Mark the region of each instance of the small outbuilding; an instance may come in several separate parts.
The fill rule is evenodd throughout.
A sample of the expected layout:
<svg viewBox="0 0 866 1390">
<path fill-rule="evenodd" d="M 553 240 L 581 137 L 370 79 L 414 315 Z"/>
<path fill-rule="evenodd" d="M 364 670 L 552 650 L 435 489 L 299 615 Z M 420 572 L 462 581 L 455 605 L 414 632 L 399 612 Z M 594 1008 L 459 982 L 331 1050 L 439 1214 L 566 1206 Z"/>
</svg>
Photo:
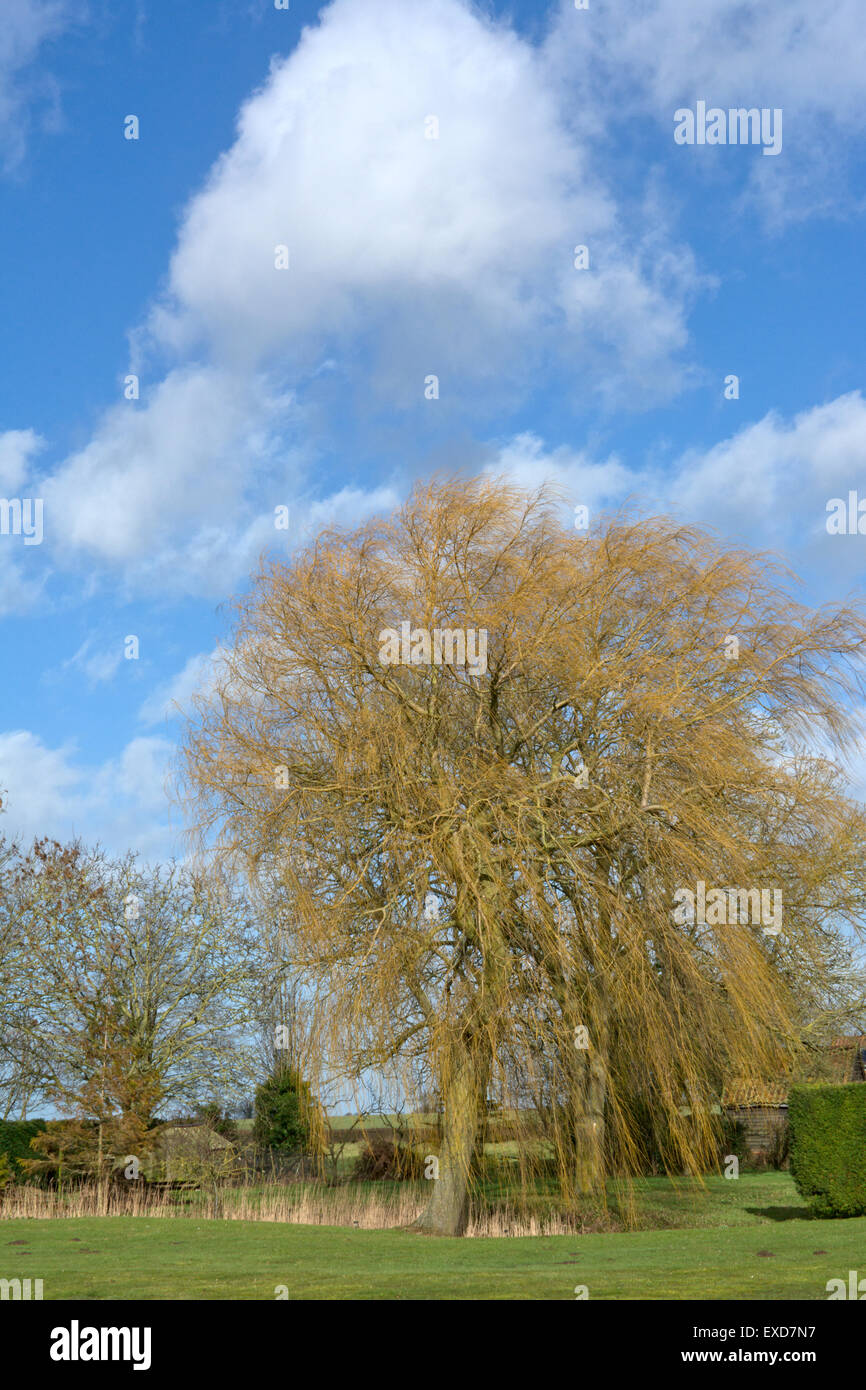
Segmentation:
<svg viewBox="0 0 866 1390">
<path fill-rule="evenodd" d="M 737 1077 L 726 1083 L 722 1096 L 722 1108 L 727 1118 L 743 1122 L 748 1147 L 754 1153 L 768 1152 L 774 1149 L 778 1135 L 788 1126 L 788 1096 L 792 1079 L 760 1079 Z M 836 1037 L 826 1047 L 816 1065 L 814 1074 L 802 1079 L 840 1084 L 866 1082 L 866 1034 Z"/>
<path fill-rule="evenodd" d="M 746 1143 L 752 1153 L 771 1151 L 778 1135 L 787 1126 L 788 1094 L 790 1083 L 786 1081 L 769 1081 L 738 1077 L 726 1084 L 722 1096 L 722 1108 L 727 1119 L 741 1122 L 744 1126 Z"/>
</svg>

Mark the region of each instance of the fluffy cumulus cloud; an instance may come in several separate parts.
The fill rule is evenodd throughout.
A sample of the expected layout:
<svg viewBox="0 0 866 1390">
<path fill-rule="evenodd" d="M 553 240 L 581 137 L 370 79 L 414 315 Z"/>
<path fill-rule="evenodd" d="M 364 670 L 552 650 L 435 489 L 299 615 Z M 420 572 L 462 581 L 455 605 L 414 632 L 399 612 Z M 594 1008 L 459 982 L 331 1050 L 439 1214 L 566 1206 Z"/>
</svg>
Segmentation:
<svg viewBox="0 0 866 1390">
<path fill-rule="evenodd" d="M 54 535 L 60 548 L 85 551 L 111 562 L 125 561 L 148 570 L 159 558 L 167 568 L 203 547 L 218 561 L 226 525 L 232 534 L 244 509 L 244 489 L 251 470 L 269 468 L 273 460 L 275 422 L 284 420 L 291 401 L 260 389 L 261 384 L 211 366 L 174 369 L 156 386 L 145 404 L 122 402 L 106 413 L 98 433 L 43 485 L 46 513 L 57 519 Z M 167 554 L 156 558 L 152 548 L 155 535 Z"/>
<path fill-rule="evenodd" d="M 566 129 L 537 51 L 506 26 L 487 21 L 458 0 L 432 0 L 423 6 L 380 0 L 373 13 L 355 0 L 336 0 L 239 114 L 237 140 L 189 207 L 171 265 L 169 297 L 154 313 L 152 327 L 159 338 L 180 347 L 204 340 L 223 356 L 256 360 L 277 350 L 306 366 L 328 342 L 350 342 L 388 317 L 384 348 L 431 370 L 443 351 L 450 370 L 471 381 L 502 368 L 512 351 L 525 369 L 528 346 L 547 331 L 575 333 L 566 351 L 590 351 L 591 326 L 621 315 L 653 337 L 655 353 L 681 345 L 682 329 L 659 323 L 634 251 L 625 251 L 613 193 L 591 169 L 586 151 Z M 602 245 L 597 269 L 605 311 L 573 273 L 572 246 L 583 240 Z M 288 247 L 289 270 L 274 271 L 274 247 Z M 634 340 L 623 335 L 622 350 L 634 354 Z M 383 367 L 390 399 L 395 374 Z"/>
<path fill-rule="evenodd" d="M 491 411 L 495 402 L 542 379 L 585 380 L 588 391 L 635 403 L 648 393 L 654 402 L 682 386 L 687 307 L 700 284 L 690 254 L 626 235 L 615 197 L 579 139 L 567 130 L 541 54 L 506 25 L 490 21 L 458 0 L 431 0 L 423 6 L 380 0 L 374 14 L 355 0 L 335 0 L 242 108 L 235 140 L 184 213 L 164 292 L 134 339 L 143 363 L 164 363 L 165 376 L 140 402 L 108 410 L 93 436 L 45 485 L 46 502 L 62 519 L 66 546 L 132 569 L 140 582 L 193 589 L 218 573 L 221 584 L 240 573 L 263 534 L 263 514 L 303 484 L 311 466 L 302 403 L 341 370 L 366 410 L 395 414 L 418 407 L 428 375 L 440 378 L 441 410 Z M 574 247 L 592 245 L 592 275 L 574 268 Z M 288 269 L 276 267 L 277 247 L 287 247 Z"/>
<path fill-rule="evenodd" d="M 866 448 L 866 404 L 859 390 L 799 413 L 790 421 L 773 412 L 702 454 L 690 453 L 680 459 L 670 489 L 671 503 L 692 515 L 701 515 L 716 522 L 727 533 L 747 537 L 751 543 L 788 547 L 804 560 L 833 559 L 850 575 L 864 569 L 866 538 L 833 537 L 827 532 L 828 502 L 862 486 L 862 462 Z"/>
<path fill-rule="evenodd" d="M 603 461 L 596 461 L 585 451 L 562 446 L 547 450 L 543 440 L 531 432 L 524 432 L 498 449 L 495 458 L 485 469 L 488 474 L 505 475 L 521 487 L 532 490 L 543 484 L 551 484 L 562 496 L 573 495 L 574 501 L 595 510 L 602 510 L 618 503 L 634 482 L 634 475 L 615 455 Z"/>
<path fill-rule="evenodd" d="M 95 768 L 80 761 L 72 744 L 52 748 L 31 731 L 19 730 L 0 734 L 0 789 L 3 795 L 2 833 L 26 842 L 44 834 L 63 841 L 79 836 L 92 843 L 98 840 L 111 851 L 135 848 L 147 857 L 165 857 L 178 849 L 177 826 L 172 824 L 165 783 L 172 744 L 159 737 L 136 737 L 117 756 Z"/>
<path fill-rule="evenodd" d="M 714 527 L 730 542 L 780 553 L 821 591 L 829 582 L 838 594 L 840 579 L 852 585 L 866 570 L 866 534 L 831 534 L 827 528 L 830 502 L 840 498 L 848 506 L 849 492 L 855 491 L 866 507 L 862 462 L 866 449 L 866 399 L 857 390 L 798 414 L 788 421 L 774 411 L 706 451 L 687 450 L 664 468 L 627 469 L 616 456 L 603 461 L 565 447 L 549 449 L 533 434 L 522 435 L 499 450 L 487 471 L 507 474 L 529 488 L 548 480 L 592 512 L 611 512 L 632 501 L 644 511 L 662 511 Z"/>
</svg>

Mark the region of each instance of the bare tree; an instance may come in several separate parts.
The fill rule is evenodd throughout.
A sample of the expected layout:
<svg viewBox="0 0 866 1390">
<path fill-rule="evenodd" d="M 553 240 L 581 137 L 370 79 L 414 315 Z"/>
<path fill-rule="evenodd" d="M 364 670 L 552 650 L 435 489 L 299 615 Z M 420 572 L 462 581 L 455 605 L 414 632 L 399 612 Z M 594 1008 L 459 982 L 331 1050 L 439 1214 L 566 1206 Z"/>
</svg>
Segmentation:
<svg viewBox="0 0 866 1390">
<path fill-rule="evenodd" d="M 17 844 L 0 840 L 0 1117 L 7 1120 L 12 1114 L 25 1119 L 32 1097 L 38 1094 L 43 1071 L 37 1050 L 32 1045 L 26 1022 L 32 1000 L 30 991 L 22 986 L 28 978 L 28 960 L 18 904 L 17 871 L 21 856 Z"/>
<path fill-rule="evenodd" d="M 103 1123 L 109 1115 L 135 1116 L 145 1130 L 161 1107 L 240 1095 L 253 1074 L 243 1034 L 248 1022 L 248 980 L 258 958 L 245 902 L 206 877 L 175 866 L 156 868 L 140 865 L 132 854 L 115 861 L 81 846 L 39 841 L 16 865 L 13 893 L 22 950 L 8 996 L 15 1037 L 25 1056 L 38 1058 L 41 1094 L 71 1114 L 87 1114 Z"/>
</svg>

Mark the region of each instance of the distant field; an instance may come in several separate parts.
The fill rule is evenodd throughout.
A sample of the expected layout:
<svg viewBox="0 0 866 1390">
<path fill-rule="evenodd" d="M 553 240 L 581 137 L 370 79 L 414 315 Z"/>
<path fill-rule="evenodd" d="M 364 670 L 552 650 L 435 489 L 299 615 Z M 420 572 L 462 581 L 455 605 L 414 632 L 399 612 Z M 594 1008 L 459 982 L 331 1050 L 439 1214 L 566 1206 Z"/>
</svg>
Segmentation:
<svg viewBox="0 0 866 1390">
<path fill-rule="evenodd" d="M 862 1266 L 866 1249 L 866 1217 L 848 1221 L 764 1220 L 750 1226 L 571 1237 L 451 1240 L 426 1237 L 403 1231 L 371 1231 L 244 1222 L 118 1217 L 0 1222 L 0 1277 L 43 1278 L 45 1299 L 196 1300 L 272 1300 L 281 1284 L 294 1300 L 573 1300 L 575 1285 L 586 1285 L 590 1299 L 618 1300 L 745 1299 L 825 1300 L 827 1280 Z"/>
<path fill-rule="evenodd" d="M 406 1127 L 428 1126 L 437 1123 L 435 1114 L 418 1114 L 399 1116 L 395 1114 L 367 1115 L 360 1122 L 356 1115 L 336 1115 L 328 1117 L 331 1129 L 335 1131 L 348 1129 L 357 1123 L 359 1130 L 377 1130 L 382 1128 L 391 1129 L 401 1126 Z"/>
</svg>

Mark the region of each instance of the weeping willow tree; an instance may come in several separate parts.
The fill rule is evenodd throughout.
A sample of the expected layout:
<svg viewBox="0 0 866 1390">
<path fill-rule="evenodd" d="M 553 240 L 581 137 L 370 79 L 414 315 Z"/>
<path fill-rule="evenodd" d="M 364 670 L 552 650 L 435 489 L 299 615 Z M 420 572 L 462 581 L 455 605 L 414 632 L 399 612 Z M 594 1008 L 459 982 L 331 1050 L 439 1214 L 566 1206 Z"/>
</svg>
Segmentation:
<svg viewBox="0 0 866 1390">
<path fill-rule="evenodd" d="M 556 1163 L 565 1193 L 601 1191 L 606 1177 L 639 1170 L 647 1113 L 669 1171 L 699 1171 L 716 1162 L 717 1131 L 711 1103 L 726 1075 L 782 1075 L 796 1066 L 810 1025 L 826 1001 L 829 939 L 860 922 L 864 827 L 833 763 L 853 738 L 866 626 L 856 610 L 805 610 L 787 595 L 785 574 L 766 557 L 724 548 L 707 532 L 664 518 L 616 518 L 584 533 L 567 526 L 559 500 L 543 490 L 530 495 L 499 480 L 440 480 L 418 489 L 395 514 L 350 532 L 329 530 L 289 564 L 266 564 L 236 608 L 236 629 L 187 729 L 181 775 L 201 835 L 273 891 L 292 930 L 293 960 L 328 997 L 321 1051 L 349 1077 L 402 1065 L 408 1083 L 422 1076 L 445 1100 L 438 1174 L 418 1225 L 432 1232 L 459 1234 L 465 1229 L 481 1115 L 491 1090 L 511 1109 L 527 1184 L 536 1158 Z"/>
</svg>

